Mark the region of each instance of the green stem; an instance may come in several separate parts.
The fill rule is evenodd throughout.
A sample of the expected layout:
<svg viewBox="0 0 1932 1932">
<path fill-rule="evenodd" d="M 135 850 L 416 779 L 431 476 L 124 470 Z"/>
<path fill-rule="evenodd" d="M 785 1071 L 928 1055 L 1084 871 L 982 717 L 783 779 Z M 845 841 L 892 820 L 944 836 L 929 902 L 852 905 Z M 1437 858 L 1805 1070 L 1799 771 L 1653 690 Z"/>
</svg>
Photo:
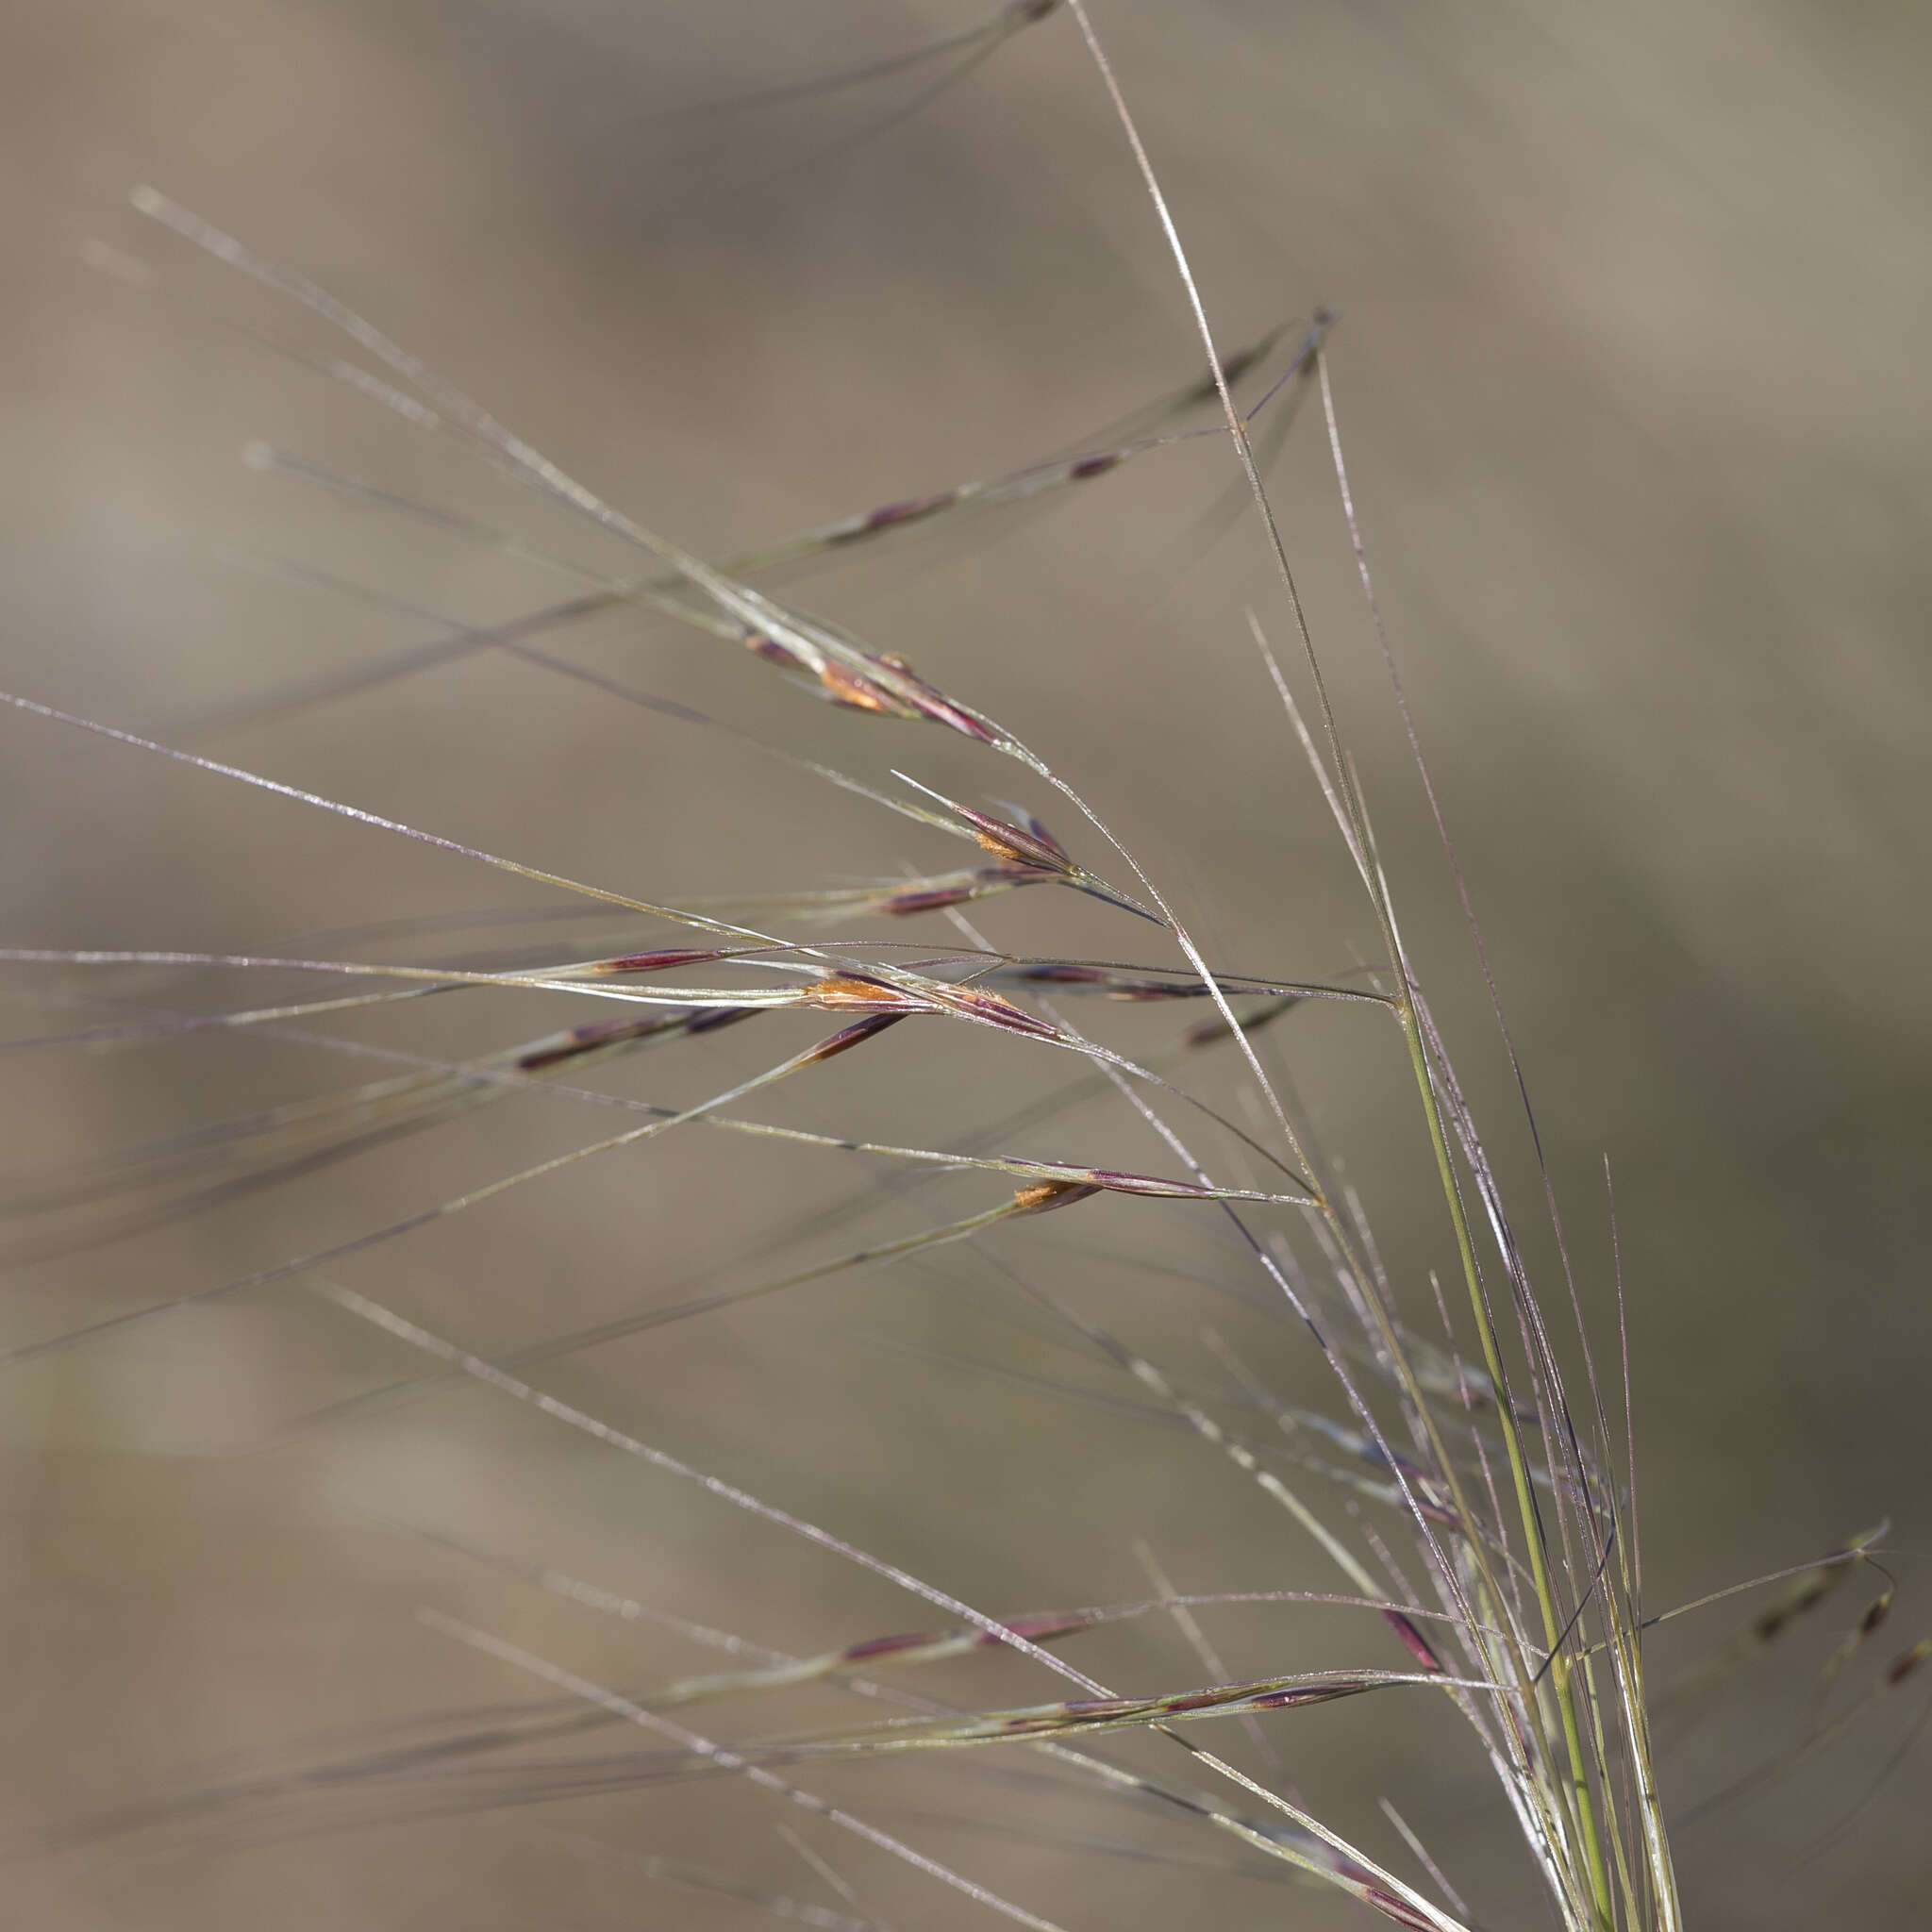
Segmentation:
<svg viewBox="0 0 1932 1932">
<path fill-rule="evenodd" d="M 1548 1648 L 1597 1918 L 1607 1932 L 1612 1925 L 1609 1879 L 1589 1780 L 1576 1702 L 1568 1659 L 1558 1653 L 1562 1622 L 1558 1613 L 1517 1421 L 1510 1402 L 1500 1347 L 1482 1290 L 1474 1241 L 1456 1178 L 1448 1139 L 1410 995 L 1406 988 L 1395 1003 L 1424 1111 L 1443 1192 L 1450 1213 L 1487 1371 L 1497 1394 L 1497 1407 Z"/>
</svg>

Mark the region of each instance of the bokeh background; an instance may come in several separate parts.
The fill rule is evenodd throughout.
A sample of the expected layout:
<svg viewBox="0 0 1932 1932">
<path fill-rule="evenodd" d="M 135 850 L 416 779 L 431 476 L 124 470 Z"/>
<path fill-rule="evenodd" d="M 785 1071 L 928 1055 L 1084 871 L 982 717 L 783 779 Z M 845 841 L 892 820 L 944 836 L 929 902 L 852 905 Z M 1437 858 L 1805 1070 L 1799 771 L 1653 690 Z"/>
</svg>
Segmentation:
<svg viewBox="0 0 1932 1932">
<path fill-rule="evenodd" d="M 1097 20 L 1163 175 L 1224 344 L 1322 304 L 1363 528 L 1408 688 L 1515 1029 L 1602 1359 L 1614 1373 L 1616 1308 L 1603 1162 L 1615 1173 L 1649 1588 L 1658 1605 L 1802 1559 L 1888 1516 L 1906 1578 L 1896 1646 L 1927 1623 L 1926 1009 L 1931 14 L 1910 6 L 1106 3 Z M 257 723 L 218 722 L 300 680 L 552 600 L 559 579 L 236 459 L 251 438 L 519 532 L 591 567 L 631 559 L 438 438 L 374 408 L 276 346 L 336 345 L 132 212 L 150 182 L 316 277 L 616 502 L 706 555 L 1082 445 L 1199 371 L 1191 325 L 1096 75 L 1064 15 L 922 98 L 947 62 L 753 107 L 735 97 L 885 60 L 982 18 L 907 0 L 12 0 L 0 59 L 0 307 L 9 687 L 547 868 L 656 898 L 746 894 L 954 864 L 958 850 L 717 739 L 488 655 Z M 529 1681 L 425 1627 L 424 1603 L 631 1687 L 712 1666 L 705 1651 L 532 1588 L 540 1564 L 794 1652 L 917 1624 L 885 1585 L 476 1391 L 299 1427 L 326 1403 L 415 1372 L 406 1354 L 286 1282 L 5 1372 L 5 1815 L 24 1923 L 81 1929 L 755 1923 L 755 1907 L 661 1886 L 624 1857 L 662 1853 L 849 1910 L 774 1830 L 778 1807 L 715 1784 L 441 1817 L 228 1816 L 38 1848 L 118 1808 L 356 1747 L 422 1713 L 536 1694 Z M 1138 1537 L 1183 1589 L 1326 1588 L 1314 1554 L 1206 1450 L 1013 1371 L 1120 1393 L 970 1250 L 713 1318 L 558 1365 L 547 1384 L 993 1609 L 1143 1594 Z M 1212 438 L 1024 511 L 973 518 L 793 581 L 798 595 L 1012 724 L 1115 823 L 1225 960 L 1334 975 L 1374 939 L 1245 632 L 1289 622 Z M 267 953 L 300 934 L 558 902 L 471 865 L 25 716 L 2 721 L 8 943 Z M 343 1262 L 338 1277 L 486 1353 L 986 1205 L 958 1180 L 806 1235 L 860 1179 L 832 1158 L 689 1132 Z M 1344 1924 L 1347 1904 L 1219 1868 L 1236 1861 L 1158 1818 L 1008 1781 L 991 1767 L 851 1767 L 822 1788 L 1070 1925 Z M 208 1217 L 40 1259 L 30 1216 L 5 1324 L 24 1343 L 338 1241 L 587 1139 L 585 1119 L 537 1098 L 225 1205 Z M 1694 1922 L 1908 1926 L 1931 1907 L 1922 1693 L 1882 1702 L 1800 1775 L 1685 1830 L 1680 1864 Z M 1315 409 L 1305 409 L 1270 468 L 1282 520 L 1434 995 L 1528 1222 L 1540 1195 L 1454 892 L 1380 676 Z M 8 1168 L 31 1179 L 163 1133 L 362 1078 L 356 1063 L 263 1036 L 13 1054 L 6 1081 Z M 1386 1792 L 1469 1891 L 1485 1924 L 1541 1923 L 1481 1767 L 1449 1726 L 1416 1707 L 1349 1706 L 1280 1722 L 1291 1772 L 1321 1807 L 1398 1858 Z M 996 1243 L 1006 1263 L 1198 1366 L 1205 1322 L 1298 1400 L 1322 1397 L 1293 1336 L 1212 1292 L 1236 1263 L 1208 1217 L 1105 1201 Z M 964 743 L 808 705 L 735 652 L 638 613 L 607 615 L 558 641 L 578 660 L 881 779 L 895 761 L 957 797 L 1023 789 Z M 1364 1021 L 1296 1013 L 1280 1035 L 1406 1298 L 1452 1259 L 1398 1058 Z M 1046 1089 L 1058 1070 L 911 1028 L 770 1098 L 765 1116 L 942 1146 Z M 1683 1806 L 1803 1734 L 1849 1591 L 1666 1761 Z M 9 1032 L 301 995 L 289 975 L 6 968 Z M 338 1038 L 459 1058 L 580 1017 L 557 1002 L 438 1003 L 333 1023 Z M 691 1103 L 813 1036 L 753 1027 L 608 1081 L 610 1091 Z M 1358 1626 L 1231 1611 L 1213 1626 L 1233 1671 L 1256 1673 L 1360 1654 Z M 963 1924 L 984 1915 L 919 1877 L 800 1822 L 884 1924 Z M 983 923 L 1002 944 L 1119 955 L 1141 935 L 1093 908 L 1007 901 Z M 1170 1628 L 1113 1632 L 1080 1653 L 1097 1673 L 1174 1688 L 1200 1668 Z M 1132 1120 L 1071 1115 L 1037 1150 L 1160 1166 Z M 1044 1694 L 1019 1664 L 982 1660 L 929 1681 L 974 1705 Z M 750 1729 L 843 1721 L 830 1691 L 733 1719 Z M 1158 1008 L 1093 1024 L 1127 1051 L 1156 1051 L 1174 1023 Z M 448 960 L 454 941 L 333 941 L 337 955 Z M 1659 1672 L 1723 1640 L 1733 1609 L 1659 1640 Z M 334 572 L 417 608 L 414 618 L 290 576 Z"/>
</svg>

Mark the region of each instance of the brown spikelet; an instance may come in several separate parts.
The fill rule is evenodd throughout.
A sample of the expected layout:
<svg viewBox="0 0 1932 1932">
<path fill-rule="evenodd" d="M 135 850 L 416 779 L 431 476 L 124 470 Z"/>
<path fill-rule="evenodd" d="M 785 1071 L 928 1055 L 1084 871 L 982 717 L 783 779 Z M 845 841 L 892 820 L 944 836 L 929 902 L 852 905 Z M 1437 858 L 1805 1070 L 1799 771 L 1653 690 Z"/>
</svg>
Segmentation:
<svg viewBox="0 0 1932 1932">
<path fill-rule="evenodd" d="M 669 948 L 617 957 L 597 962 L 593 969 L 597 974 L 609 975 L 650 973 L 678 966 L 708 962 L 733 957 L 741 949 L 715 948 Z"/>
<path fill-rule="evenodd" d="M 1037 1182 L 1017 1191 L 1013 1198 L 1015 1214 L 1029 1214 L 1050 1211 L 1086 1198 L 1102 1191 L 1096 1184 L 1055 1180 Z"/>
<path fill-rule="evenodd" d="M 918 716 L 915 709 L 893 697 L 869 678 L 835 661 L 828 660 L 817 671 L 820 682 L 834 702 L 845 708 L 901 717 Z"/>
<path fill-rule="evenodd" d="M 1037 865 L 1038 861 L 1027 857 L 1016 841 L 1002 831 L 996 832 L 979 828 L 974 834 L 975 842 L 984 849 L 1009 862 Z"/>
<path fill-rule="evenodd" d="M 837 533 L 833 541 L 849 541 L 862 535 L 921 520 L 948 508 L 956 499 L 956 492 L 949 491 L 924 497 L 899 501 L 880 506 L 867 513 L 849 528 Z"/>
<path fill-rule="evenodd" d="M 1434 1932 L 1434 1922 L 1395 1895 L 1377 1886 L 1364 1885 L 1359 1892 L 1362 1899 L 1393 1922 L 1415 1932 Z"/>
<path fill-rule="evenodd" d="M 738 1023 L 763 1009 L 756 1008 L 715 1008 L 692 1009 L 674 1009 L 642 1018 L 587 1024 L 554 1037 L 516 1058 L 512 1063 L 517 1072 L 527 1074 L 549 1071 L 601 1049 L 625 1042 L 681 1032 L 691 1035 Z"/>
<path fill-rule="evenodd" d="M 1444 1667 L 1431 1645 L 1409 1617 L 1398 1610 L 1386 1609 L 1383 1615 L 1400 1640 L 1424 1671 L 1441 1674 Z"/>
<path fill-rule="evenodd" d="M 949 991 L 947 1004 L 953 1009 L 1008 1030 L 1041 1039 L 1058 1039 L 1062 1037 L 1053 1025 L 999 995 L 980 989 L 966 988 Z"/>
<path fill-rule="evenodd" d="M 821 1041 L 801 1058 L 800 1065 L 819 1063 L 843 1053 L 896 1024 L 908 1015 L 903 1011 L 872 1014 Z"/>
<path fill-rule="evenodd" d="M 976 843 L 1007 863 L 1033 869 L 1059 872 L 1067 870 L 1065 861 L 1049 852 L 1019 829 L 993 822 L 975 824 L 974 834 Z"/>
<path fill-rule="evenodd" d="M 902 716 L 923 715 L 982 743 L 999 743 L 999 736 L 982 720 L 954 701 L 912 669 L 908 661 L 895 654 L 882 654 L 875 661 L 893 675 L 894 680 L 904 688 L 902 696 L 894 700 Z"/>
<path fill-rule="evenodd" d="M 1932 1657 L 1932 1637 L 1920 1641 L 1895 1659 L 1886 1672 L 1885 1680 L 1888 1687 L 1894 1688 L 1903 1683 Z"/>
<path fill-rule="evenodd" d="M 737 1024 L 764 1009 L 753 1007 L 707 1008 L 693 1012 L 684 1023 L 685 1030 L 692 1036 Z"/>
<path fill-rule="evenodd" d="M 1117 466 L 1124 458 L 1120 452 L 1106 452 L 1083 459 L 1073 465 L 1068 474 L 1073 480 L 1083 481 L 1104 475 Z"/>
<path fill-rule="evenodd" d="M 1114 1191 L 1142 1195 L 1153 1198 L 1213 1199 L 1216 1193 L 1214 1189 L 1194 1183 L 1171 1180 L 1128 1172 L 1091 1169 L 1089 1173 L 1096 1186 Z"/>
<path fill-rule="evenodd" d="M 809 669 L 798 653 L 766 633 L 753 631 L 747 633 L 743 641 L 746 648 L 766 660 L 796 669 Z"/>
<path fill-rule="evenodd" d="M 832 1010 L 858 1008 L 898 1014 L 937 1010 L 932 1005 L 885 984 L 850 974 L 833 974 L 805 989 L 802 997 L 810 1004 Z"/>
<path fill-rule="evenodd" d="M 1276 998 L 1244 1015 L 1237 1014 L 1237 1022 L 1242 1034 L 1248 1034 L 1272 1022 L 1302 1003 L 1300 996 L 1289 995 Z M 1198 1049 L 1233 1037 L 1232 1031 L 1222 1018 L 1217 1015 L 1193 1025 L 1185 1036 L 1185 1044 L 1191 1049 Z"/>
<path fill-rule="evenodd" d="M 1091 987 L 1108 999 L 1135 1002 L 1207 997 L 1207 989 L 1199 983 L 1181 980 L 1158 980 L 1075 963 L 1052 963 L 1009 969 L 1003 976 L 1030 983 Z"/>
<path fill-rule="evenodd" d="M 974 1633 L 976 1643 L 983 1647 L 992 1647 L 1004 1642 L 1007 1630 L 1036 1643 L 1044 1643 L 1061 1636 L 1076 1634 L 1093 1627 L 1095 1620 L 1091 1615 L 1079 1612 L 1065 1613 L 1041 1613 L 1008 1618 L 1001 1632 L 979 1630 Z"/>
<path fill-rule="evenodd" d="M 518 1072 L 534 1073 L 564 1064 L 600 1047 L 667 1031 L 684 1024 L 686 1015 L 675 1013 L 640 1020 L 591 1023 L 569 1030 L 566 1034 L 518 1057 L 513 1063 Z"/>
<path fill-rule="evenodd" d="M 890 916 L 904 917 L 968 903 L 977 896 L 981 887 L 975 883 L 961 883 L 948 886 L 909 888 L 894 893 L 880 906 L 880 911 Z"/>
</svg>

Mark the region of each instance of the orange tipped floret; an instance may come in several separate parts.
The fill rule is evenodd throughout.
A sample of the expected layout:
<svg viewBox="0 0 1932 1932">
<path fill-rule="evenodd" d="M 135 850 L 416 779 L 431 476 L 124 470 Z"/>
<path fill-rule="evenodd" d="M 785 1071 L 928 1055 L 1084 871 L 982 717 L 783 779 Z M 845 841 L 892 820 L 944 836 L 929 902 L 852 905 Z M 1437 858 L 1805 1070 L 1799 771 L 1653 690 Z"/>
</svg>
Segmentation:
<svg viewBox="0 0 1932 1932">
<path fill-rule="evenodd" d="M 805 1003 L 830 1010 L 856 1009 L 901 1015 L 940 1010 L 936 1005 L 877 980 L 848 973 L 834 973 L 804 989 L 800 997 Z"/>
<path fill-rule="evenodd" d="M 1102 1191 L 1097 1184 L 1062 1180 L 1040 1181 L 1017 1191 L 1013 1199 L 1013 1213 L 1029 1214 L 1049 1211 L 1089 1197 Z"/>
<path fill-rule="evenodd" d="M 1062 874 L 1077 871 L 1058 841 L 1035 819 L 1024 828 L 960 805 L 952 808 L 972 829 L 976 842 L 1006 861 Z"/>
</svg>

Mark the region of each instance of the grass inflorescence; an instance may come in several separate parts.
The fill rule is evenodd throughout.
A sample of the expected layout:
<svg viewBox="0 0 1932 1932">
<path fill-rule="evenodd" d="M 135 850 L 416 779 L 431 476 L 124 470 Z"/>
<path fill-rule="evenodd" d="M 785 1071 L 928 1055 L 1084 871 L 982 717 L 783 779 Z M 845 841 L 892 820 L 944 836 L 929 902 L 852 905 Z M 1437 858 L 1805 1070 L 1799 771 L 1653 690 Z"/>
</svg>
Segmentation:
<svg viewBox="0 0 1932 1932">
<path fill-rule="evenodd" d="M 13 1342 L 0 1357 L 8 1373 L 265 1291 L 297 1292 L 383 1340 L 387 1379 L 283 1417 L 251 1453 L 392 1417 L 464 1384 L 789 1536 L 911 1599 L 923 1623 L 792 1655 L 424 1521 L 384 1522 L 404 1548 L 427 1541 L 524 1587 L 716 1654 L 715 1666 L 622 1688 L 434 1606 L 420 1612 L 423 1640 L 462 1647 L 543 1699 L 413 1723 L 407 1735 L 356 1738 L 268 1772 L 195 1776 L 58 1826 L 67 1845 L 215 1826 L 274 1837 L 631 1793 L 637 1840 L 569 1853 L 638 1883 L 816 1926 L 882 1925 L 863 1874 L 895 1860 L 967 1909 L 1038 1927 L 1078 1924 L 1076 1881 L 1054 1914 L 880 1823 L 891 1806 L 821 1790 L 828 1768 L 935 1757 L 1021 1762 L 1040 1787 L 1116 1807 L 1115 1842 L 1155 1862 L 1286 1877 L 1422 1932 L 1477 1932 L 1505 1923 L 1457 1889 L 1457 1846 L 1426 1840 L 1386 1798 L 1387 1831 L 1341 1821 L 1295 1778 L 1297 1713 L 1346 1701 L 1447 1709 L 1556 1922 L 1571 1932 L 1674 1932 L 1685 1923 L 1658 1755 L 1723 1682 L 1875 1558 L 1875 1532 L 1795 1570 L 1730 1646 L 1664 1694 L 1649 1680 L 1647 1632 L 1667 1617 L 1643 1593 L 1627 1353 L 1587 1323 L 1548 1171 L 1540 1174 L 1561 1289 L 1543 1291 L 1424 987 L 1255 439 L 1318 412 L 1367 608 L 1383 629 L 1343 455 L 1324 310 L 1222 355 L 1158 174 L 1082 0 L 1022 0 L 961 33 L 820 87 L 930 72 L 940 87 L 1049 19 L 1084 41 L 1191 307 L 1208 373 L 1078 448 L 856 512 L 715 562 L 609 503 L 341 300 L 152 189 L 133 200 L 165 232 L 329 327 L 353 354 L 307 357 L 320 375 L 485 461 L 630 554 L 629 574 L 596 572 L 509 529 L 262 442 L 254 468 L 571 581 L 569 596 L 505 624 L 477 625 L 323 570 L 276 565 L 281 578 L 423 621 L 429 641 L 346 672 L 281 688 L 151 737 L 22 692 L 4 701 L 52 731 L 79 732 L 509 877 L 541 897 L 507 914 L 417 922 L 275 950 L 9 946 L 11 969 L 142 974 L 136 1008 L 16 1040 L 9 1050 L 119 1052 L 211 1035 L 273 1041 L 365 1065 L 368 1078 L 10 1180 L 7 1249 L 18 1263 L 115 1247 L 530 1096 L 600 1116 L 605 1131 L 336 1240 Z M 1226 443 L 1275 565 L 1278 598 L 1234 641 L 1317 785 L 1378 942 L 1366 962 L 1256 972 L 1227 965 L 1070 773 L 956 683 L 763 586 L 775 572 L 999 508 L 1021 514 L 1185 441 Z M 1152 1547 L 1137 1547 L 1152 1593 L 1128 1601 L 1015 1609 L 970 1599 L 821 1516 L 803 1514 L 546 1379 L 599 1349 L 873 1269 L 951 1266 L 961 1258 L 1007 1290 L 1057 1356 L 1051 1372 L 927 1349 L 950 1369 L 1200 1446 L 1186 1480 L 1258 1492 L 1282 1548 L 1230 1547 L 1216 1588 L 1177 1590 Z M 547 869 L 211 755 L 209 739 L 494 652 L 971 850 L 970 863 L 855 882 L 838 874 L 756 894 L 648 895 Z M 739 1281 L 684 1280 L 597 1323 L 503 1347 L 332 1272 L 580 1167 L 618 1191 L 651 1143 L 684 1131 L 886 1176 L 790 1217 Z M 1362 1204 L 1286 1077 L 1298 1017 L 1326 1002 L 1388 1031 L 1430 1152 L 1447 1279 L 1385 1263 Z M 1194 1273 L 1323 1367 L 1325 1405 L 1276 1388 L 1245 1349 L 1208 1330 L 1210 1369 L 1173 1361 L 1052 1276 L 1057 1245 L 1001 1246 L 1044 1219 L 1072 1246 L 1107 1201 L 1124 1217 L 1187 1213 Z M 928 1147 L 860 1127 L 801 1126 L 783 1105 L 831 1061 L 899 1053 L 890 1078 L 923 1079 L 921 1046 L 944 1032 L 951 1051 L 1045 1068 L 999 1115 Z M 679 625 L 797 696 L 795 733 L 781 741 L 573 659 L 540 640 L 613 611 Z M 723 1781 L 751 1788 L 818 1833 L 797 1850 L 825 1905 L 651 1841 L 652 1794 Z M 1208 1626 L 1235 1607 L 1355 1628 L 1357 1648 L 1333 1665 L 1232 1673 Z M 1879 1655 L 1890 1583 L 1827 1659 L 1825 1690 L 1802 1755 L 1915 1681 L 1926 1643 L 1900 1648 L 1850 1700 L 1832 1686 Z M 1058 890 L 1117 933 L 1105 958 L 1002 948 L 974 923 Z M 675 1106 L 583 1083 L 616 1065 L 676 1066 L 724 1035 L 766 1042 L 753 1070 Z M 484 1051 L 454 1055 L 341 1030 L 343 1020 L 408 1016 L 421 1002 L 485 1008 L 511 1026 Z M 889 781 L 854 775 L 822 756 L 822 706 L 892 738 Z M 1122 1685 L 1102 1636 L 1171 1632 L 1195 1674 Z M 941 1178 L 963 1209 L 854 1240 L 843 1224 Z M 802 1690 L 869 1701 L 866 1722 L 764 1722 L 760 1710 Z M 917 764 L 941 739 L 984 767 L 985 797 L 964 803 Z M 1386 638 L 1390 688 L 1459 891 L 1462 878 Z M 1151 1149 L 1144 1170 L 1079 1144 L 1096 1108 Z M 207 1008 L 171 987 L 275 974 L 276 994 Z M 1129 1053 L 1086 1015 L 1132 1008 L 1166 1032 Z M 1027 1673 L 977 1698 L 964 1688 L 1002 1652 Z M 733 115 L 791 97 L 784 88 L 708 106 Z M 1014 1779 L 1009 1829 L 1024 1841 L 1028 1786 Z M 728 1739 L 691 1726 L 711 1705 L 732 1715 Z M 447 938 L 435 958 L 371 957 Z M 784 1015 L 814 1036 L 779 1050 Z M 1528 1109 L 1499 1000 L 1494 1020 Z M 1160 1268 L 1153 1242 L 1120 1270 Z M 1176 1824 L 1203 1848 L 1168 1851 Z"/>
</svg>

